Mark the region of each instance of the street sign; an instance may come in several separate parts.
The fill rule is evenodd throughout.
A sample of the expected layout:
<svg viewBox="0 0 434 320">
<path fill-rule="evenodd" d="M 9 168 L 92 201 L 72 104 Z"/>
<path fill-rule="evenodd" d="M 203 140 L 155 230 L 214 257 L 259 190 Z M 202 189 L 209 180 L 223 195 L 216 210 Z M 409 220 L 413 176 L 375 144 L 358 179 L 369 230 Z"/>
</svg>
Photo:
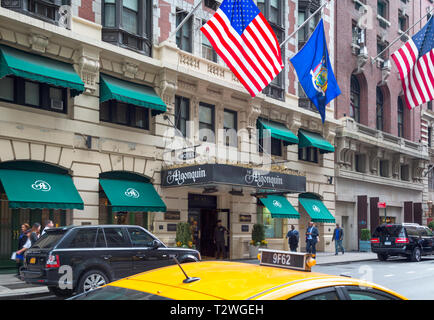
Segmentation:
<svg viewBox="0 0 434 320">
<path fill-rule="evenodd" d="M 386 202 L 378 202 L 377 207 L 380 208 L 384 208 L 385 210 L 386 206 Z"/>
</svg>

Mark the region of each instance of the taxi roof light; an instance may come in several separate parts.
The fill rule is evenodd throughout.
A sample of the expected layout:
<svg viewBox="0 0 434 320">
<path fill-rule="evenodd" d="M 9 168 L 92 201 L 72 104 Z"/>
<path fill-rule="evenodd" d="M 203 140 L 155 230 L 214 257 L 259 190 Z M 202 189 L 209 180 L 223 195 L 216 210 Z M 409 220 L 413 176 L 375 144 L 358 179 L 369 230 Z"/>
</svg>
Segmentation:
<svg viewBox="0 0 434 320">
<path fill-rule="evenodd" d="M 278 267 L 303 271 L 310 272 L 312 267 L 316 265 L 316 261 L 312 254 L 284 251 L 278 250 L 260 249 L 258 256 L 261 266 L 269 266 Z"/>
</svg>

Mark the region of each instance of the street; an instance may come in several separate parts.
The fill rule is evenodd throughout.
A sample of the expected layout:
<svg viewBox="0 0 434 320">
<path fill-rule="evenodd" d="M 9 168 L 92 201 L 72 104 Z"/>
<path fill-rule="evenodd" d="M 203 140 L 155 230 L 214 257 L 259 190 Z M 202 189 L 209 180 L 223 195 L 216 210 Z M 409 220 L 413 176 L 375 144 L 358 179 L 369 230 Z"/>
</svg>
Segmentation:
<svg viewBox="0 0 434 320">
<path fill-rule="evenodd" d="M 434 300 L 434 257 L 423 257 L 421 262 L 409 262 L 404 258 L 391 258 L 386 261 L 378 261 L 378 260 L 329 265 L 319 265 L 314 267 L 312 271 L 334 275 L 344 275 L 366 280 L 384 286 L 397 292 L 412 300 Z"/>
</svg>

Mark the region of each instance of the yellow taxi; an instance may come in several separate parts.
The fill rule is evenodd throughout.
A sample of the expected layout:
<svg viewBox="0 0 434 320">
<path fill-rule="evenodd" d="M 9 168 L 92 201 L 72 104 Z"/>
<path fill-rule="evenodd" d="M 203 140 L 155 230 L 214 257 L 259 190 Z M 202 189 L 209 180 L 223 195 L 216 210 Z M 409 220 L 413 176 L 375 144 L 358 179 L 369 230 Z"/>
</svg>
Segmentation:
<svg viewBox="0 0 434 320">
<path fill-rule="evenodd" d="M 342 276 L 335 276 L 311 272 L 311 267 L 316 263 L 309 254 L 270 250 L 262 250 L 259 257 L 260 264 L 218 261 L 206 261 L 174 265 L 153 270 L 119 280 L 98 289 L 70 298 L 80 300 L 154 300 L 163 299 L 186 300 L 331 300 L 407 300 L 404 296 L 378 285 L 364 281 Z"/>
</svg>

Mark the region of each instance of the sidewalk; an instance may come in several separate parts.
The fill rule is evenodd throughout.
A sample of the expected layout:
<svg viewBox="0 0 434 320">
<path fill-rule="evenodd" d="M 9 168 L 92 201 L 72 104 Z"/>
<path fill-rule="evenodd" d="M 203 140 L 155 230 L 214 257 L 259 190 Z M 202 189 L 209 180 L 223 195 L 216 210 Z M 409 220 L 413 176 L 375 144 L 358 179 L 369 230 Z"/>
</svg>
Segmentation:
<svg viewBox="0 0 434 320">
<path fill-rule="evenodd" d="M 14 299 L 14 297 L 18 298 L 24 296 L 30 297 L 34 295 L 45 294 L 50 293 L 46 286 L 40 286 L 28 284 L 16 278 L 14 273 L 12 274 L 0 274 L 0 300 L 5 299 Z M 344 255 L 340 254 L 336 256 L 332 253 L 317 253 L 317 265 L 337 264 L 373 260 L 377 260 L 377 255 L 370 252 L 346 252 Z M 256 259 L 249 259 L 245 260 L 236 260 L 236 261 L 256 264 L 260 262 Z"/>
</svg>

